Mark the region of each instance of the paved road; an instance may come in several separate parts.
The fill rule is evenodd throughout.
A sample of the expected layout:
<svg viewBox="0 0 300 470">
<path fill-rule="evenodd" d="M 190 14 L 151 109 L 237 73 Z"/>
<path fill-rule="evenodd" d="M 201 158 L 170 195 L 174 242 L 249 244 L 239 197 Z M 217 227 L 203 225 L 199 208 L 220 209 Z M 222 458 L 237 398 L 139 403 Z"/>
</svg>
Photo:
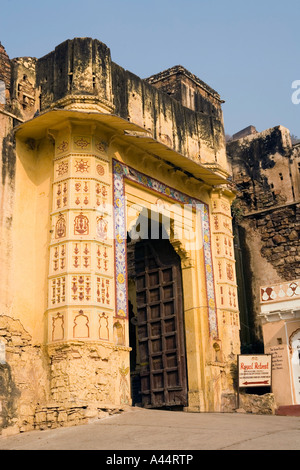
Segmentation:
<svg viewBox="0 0 300 470">
<path fill-rule="evenodd" d="M 0 450 L 105 450 L 116 456 L 118 451 L 165 450 L 173 451 L 204 450 L 300 450 L 300 417 L 271 416 L 234 413 L 230 414 L 214 413 L 192 413 L 134 408 L 121 414 L 98 420 L 80 426 L 50 430 L 25 432 L 16 436 L 0 437 Z"/>
</svg>

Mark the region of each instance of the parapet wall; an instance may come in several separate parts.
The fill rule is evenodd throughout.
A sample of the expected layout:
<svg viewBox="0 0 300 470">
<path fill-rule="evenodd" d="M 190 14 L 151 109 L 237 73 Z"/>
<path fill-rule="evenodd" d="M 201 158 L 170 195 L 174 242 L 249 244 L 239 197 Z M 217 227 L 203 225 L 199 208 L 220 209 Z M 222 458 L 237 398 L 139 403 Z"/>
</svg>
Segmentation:
<svg viewBox="0 0 300 470">
<path fill-rule="evenodd" d="M 12 77 L 10 87 L 12 99 L 11 111 L 23 120 L 31 119 L 37 111 L 41 113 L 52 107 L 60 107 L 76 109 L 93 108 L 99 112 L 112 113 L 140 126 L 142 130 L 172 149 L 199 163 L 217 164 L 227 172 L 228 168 L 226 156 L 223 120 L 220 97 L 215 91 L 187 71 L 180 72 L 180 95 L 170 96 L 167 90 L 159 89 L 158 81 L 144 80 L 112 62 L 109 48 L 99 41 L 89 38 L 77 38 L 63 42 L 56 49 L 40 59 L 26 57 L 9 60 L 6 54 L 3 72 L 9 85 L 9 63 L 12 68 Z M 185 92 L 188 87 L 193 95 L 193 105 Z M 0 61 L 0 80 L 2 63 Z"/>
</svg>

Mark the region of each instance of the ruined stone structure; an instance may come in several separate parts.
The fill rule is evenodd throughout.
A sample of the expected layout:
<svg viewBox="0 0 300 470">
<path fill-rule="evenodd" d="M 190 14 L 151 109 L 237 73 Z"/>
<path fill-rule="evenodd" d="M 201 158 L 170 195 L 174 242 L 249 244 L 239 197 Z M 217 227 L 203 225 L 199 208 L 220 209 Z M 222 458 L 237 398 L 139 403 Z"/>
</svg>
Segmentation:
<svg viewBox="0 0 300 470">
<path fill-rule="evenodd" d="M 259 133 L 250 125 L 247 135 L 238 133 L 227 145 L 227 154 L 232 167 L 233 179 L 237 189 L 237 197 L 233 206 L 241 322 L 241 340 L 250 352 L 272 352 L 274 362 L 274 392 L 278 405 L 300 405 L 300 363 L 299 359 L 300 343 L 299 335 L 300 327 L 300 244 L 299 240 L 300 218 L 300 144 L 292 145 L 290 133 L 286 128 L 279 126 Z"/>
<path fill-rule="evenodd" d="M 112 62 L 109 48 L 101 42 L 86 37 L 65 41 L 40 60 L 28 57 L 9 59 L 2 45 L 0 49 L 0 81 L 5 89 L 5 99 L 0 106 L 1 197 L 0 415 L 3 429 L 23 430 L 81 422 L 104 411 L 112 412 L 131 404 L 154 407 L 180 407 L 188 411 L 221 411 L 233 390 L 231 366 L 240 350 L 239 321 L 231 213 L 231 204 L 234 198 L 226 154 L 221 102 L 218 93 L 180 66 L 143 80 Z"/>
</svg>

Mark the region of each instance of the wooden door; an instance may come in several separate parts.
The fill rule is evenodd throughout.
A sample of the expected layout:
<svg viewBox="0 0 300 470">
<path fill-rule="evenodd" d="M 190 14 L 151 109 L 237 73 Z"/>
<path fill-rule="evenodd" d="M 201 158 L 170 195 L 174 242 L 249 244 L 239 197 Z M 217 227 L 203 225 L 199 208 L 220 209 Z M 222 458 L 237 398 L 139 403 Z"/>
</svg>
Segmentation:
<svg viewBox="0 0 300 470">
<path fill-rule="evenodd" d="M 140 362 L 140 375 L 142 406 L 151 408 L 180 406 L 187 406 L 187 386 L 183 310 L 181 267 L 179 257 L 168 240 L 147 240 L 136 243 L 135 250 L 136 290 L 137 304 L 137 331 Z"/>
</svg>

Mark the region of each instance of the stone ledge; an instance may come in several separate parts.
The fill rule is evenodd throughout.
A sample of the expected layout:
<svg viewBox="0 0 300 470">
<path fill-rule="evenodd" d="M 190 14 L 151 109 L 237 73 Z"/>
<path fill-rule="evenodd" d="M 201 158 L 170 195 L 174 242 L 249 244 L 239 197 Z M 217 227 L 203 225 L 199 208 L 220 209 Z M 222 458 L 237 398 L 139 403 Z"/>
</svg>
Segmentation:
<svg viewBox="0 0 300 470">
<path fill-rule="evenodd" d="M 0 436 L 4 437 L 30 431 L 37 430 L 55 429 L 62 427 L 69 427 L 79 425 L 87 424 L 93 420 L 103 419 L 113 415 L 123 413 L 131 407 L 123 406 L 117 407 L 113 405 L 103 405 L 95 406 L 86 404 L 69 406 L 61 404 L 50 404 L 43 406 L 38 406 L 31 415 L 26 414 L 26 418 L 24 417 L 14 421 L 10 427 L 0 429 Z"/>
</svg>

